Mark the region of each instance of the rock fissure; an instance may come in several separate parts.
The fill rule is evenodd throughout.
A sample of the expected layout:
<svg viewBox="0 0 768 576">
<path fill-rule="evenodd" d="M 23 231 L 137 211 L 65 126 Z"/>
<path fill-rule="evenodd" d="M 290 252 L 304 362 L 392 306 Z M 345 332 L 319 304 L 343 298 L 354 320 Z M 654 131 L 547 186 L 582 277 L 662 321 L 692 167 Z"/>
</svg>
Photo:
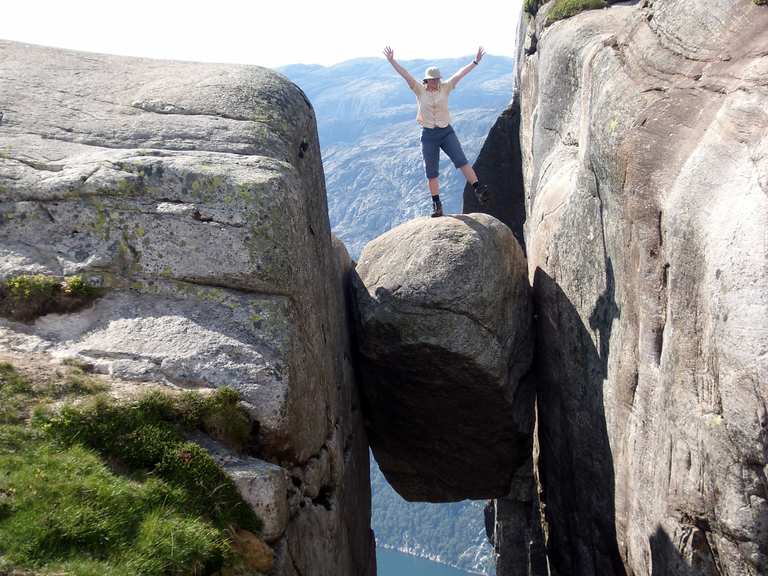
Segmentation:
<svg viewBox="0 0 768 576">
<path fill-rule="evenodd" d="M 240 116 L 230 115 L 223 113 L 214 113 L 190 110 L 167 102 L 150 102 L 142 103 L 131 103 L 130 108 L 140 110 L 151 114 L 166 115 L 199 116 L 244 122 L 255 123 L 259 123 L 259 121 L 251 118 Z"/>
<path fill-rule="evenodd" d="M 295 298 L 295 294 L 292 290 L 286 289 L 279 289 L 274 286 L 248 286 L 241 284 L 235 284 L 219 282 L 212 282 L 210 278 L 201 279 L 185 276 L 181 276 L 174 280 L 180 283 L 185 283 L 206 288 L 218 288 L 246 295 L 270 296 L 286 298 L 292 302 Z"/>
<path fill-rule="evenodd" d="M 419 310 L 426 310 L 435 312 L 443 312 L 454 315 L 463 316 L 479 326 L 483 330 L 487 332 L 496 340 L 501 342 L 501 336 L 491 327 L 482 322 L 478 317 L 469 312 L 450 307 L 436 303 L 422 303 L 411 306 L 398 306 L 396 312 L 406 314 L 425 314 L 429 315 L 429 312 L 424 313 Z"/>
<path fill-rule="evenodd" d="M 63 170 L 63 166 L 59 165 L 45 163 L 32 160 L 24 159 L 8 155 L 3 157 L 4 160 L 8 160 L 18 162 L 36 170 L 50 172 L 60 172 Z"/>
</svg>

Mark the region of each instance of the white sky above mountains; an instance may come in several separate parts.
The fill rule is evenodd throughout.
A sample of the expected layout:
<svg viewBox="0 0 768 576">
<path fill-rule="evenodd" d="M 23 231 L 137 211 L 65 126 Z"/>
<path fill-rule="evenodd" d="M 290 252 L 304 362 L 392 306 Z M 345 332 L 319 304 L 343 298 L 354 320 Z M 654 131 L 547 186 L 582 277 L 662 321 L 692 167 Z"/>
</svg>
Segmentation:
<svg viewBox="0 0 768 576">
<path fill-rule="evenodd" d="M 515 33 L 522 0 L 315 0 L 209 1 L 187 0 L 5 0 L 0 7 L 0 39 L 95 52 L 170 59 L 251 64 L 273 67 L 300 63 L 330 65 L 356 57 L 380 57 L 386 44 L 393 47 L 397 60 L 447 58 L 474 54 L 480 44 L 493 55 L 514 56 Z"/>
</svg>

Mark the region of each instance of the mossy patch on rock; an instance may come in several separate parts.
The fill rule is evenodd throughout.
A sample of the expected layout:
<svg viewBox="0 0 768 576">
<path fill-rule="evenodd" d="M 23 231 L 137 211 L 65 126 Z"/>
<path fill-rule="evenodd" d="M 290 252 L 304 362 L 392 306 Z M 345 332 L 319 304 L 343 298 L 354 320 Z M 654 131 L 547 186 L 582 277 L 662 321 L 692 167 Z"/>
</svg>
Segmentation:
<svg viewBox="0 0 768 576">
<path fill-rule="evenodd" d="M 607 4 L 605 0 L 555 0 L 554 4 L 547 14 L 547 25 L 551 24 L 559 20 L 569 18 L 583 11 L 604 8 Z"/>
<path fill-rule="evenodd" d="M 20 321 L 30 321 L 40 316 L 50 313 L 71 313 L 88 305 L 103 294 L 104 290 L 90 285 L 80 276 L 73 276 L 62 278 L 38 274 L 39 275 L 20 275 L 0 282 L 0 316 Z"/>
<path fill-rule="evenodd" d="M 535 16 L 541 4 L 541 0 L 524 0 L 524 11 L 531 15 Z"/>
</svg>

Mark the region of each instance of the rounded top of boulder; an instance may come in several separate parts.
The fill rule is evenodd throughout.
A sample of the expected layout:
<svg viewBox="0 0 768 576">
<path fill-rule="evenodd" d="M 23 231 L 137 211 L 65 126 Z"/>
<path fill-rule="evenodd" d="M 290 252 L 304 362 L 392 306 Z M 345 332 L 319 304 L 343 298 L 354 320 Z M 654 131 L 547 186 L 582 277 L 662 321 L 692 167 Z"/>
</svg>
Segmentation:
<svg viewBox="0 0 768 576">
<path fill-rule="evenodd" d="M 482 322 L 491 325 L 498 321 L 498 312 L 492 304 L 497 301 L 496 283 L 502 279 L 525 276 L 525 258 L 522 250 L 510 229 L 495 217 L 481 213 L 474 213 L 436 218 L 419 218 L 403 223 L 368 243 L 361 254 L 356 270 L 363 283 L 376 298 L 386 297 L 413 305 L 443 306 L 458 310 L 470 311 Z"/>
</svg>

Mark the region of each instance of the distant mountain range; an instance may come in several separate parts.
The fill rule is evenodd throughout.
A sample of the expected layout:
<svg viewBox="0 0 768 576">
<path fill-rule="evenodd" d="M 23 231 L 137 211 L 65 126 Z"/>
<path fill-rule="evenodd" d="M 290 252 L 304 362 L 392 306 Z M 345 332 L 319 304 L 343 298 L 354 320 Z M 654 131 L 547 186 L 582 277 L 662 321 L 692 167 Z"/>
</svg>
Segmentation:
<svg viewBox="0 0 768 576">
<path fill-rule="evenodd" d="M 288 66 L 278 70 L 302 88 L 312 102 L 316 113 L 326 179 L 330 219 L 334 231 L 345 243 L 355 260 L 368 241 L 406 220 L 431 213 L 431 205 L 422 163 L 419 127 L 415 121 L 416 98 L 403 80 L 383 57 L 350 60 L 330 67 L 301 65 Z M 495 570 L 493 551 L 484 534 L 483 501 L 436 505 L 408 503 L 396 495 L 372 460 L 373 525 L 379 545 L 405 551 L 483 574 L 493 574 Z M 453 124 L 469 161 L 473 163 L 492 125 L 511 100 L 513 90 L 515 62 L 510 58 L 487 55 L 478 67 L 465 77 L 449 98 Z M 441 197 L 447 212 L 460 212 L 464 180 L 444 155 L 441 162 Z M 470 55 L 459 59 L 398 61 L 419 80 L 428 66 L 438 65 L 446 78 L 473 59 Z"/>
<path fill-rule="evenodd" d="M 326 176 L 330 221 L 335 234 L 343 240 L 355 259 L 368 241 L 404 221 L 430 212 L 431 204 L 423 168 L 420 143 L 420 128 L 415 121 L 416 109 L 415 96 L 385 58 L 353 59 L 328 67 L 313 65 L 293 65 L 278 69 L 303 89 L 315 108 Z M 476 69 L 464 78 L 449 98 L 454 127 L 471 164 L 474 160 L 492 124 L 511 99 L 514 80 L 514 59 L 487 55 Z M 464 179 L 443 154 L 441 164 L 441 197 L 447 212 L 460 212 Z M 398 61 L 419 80 L 429 65 L 439 66 L 445 79 L 471 61 L 472 55 L 455 59 Z"/>
</svg>

